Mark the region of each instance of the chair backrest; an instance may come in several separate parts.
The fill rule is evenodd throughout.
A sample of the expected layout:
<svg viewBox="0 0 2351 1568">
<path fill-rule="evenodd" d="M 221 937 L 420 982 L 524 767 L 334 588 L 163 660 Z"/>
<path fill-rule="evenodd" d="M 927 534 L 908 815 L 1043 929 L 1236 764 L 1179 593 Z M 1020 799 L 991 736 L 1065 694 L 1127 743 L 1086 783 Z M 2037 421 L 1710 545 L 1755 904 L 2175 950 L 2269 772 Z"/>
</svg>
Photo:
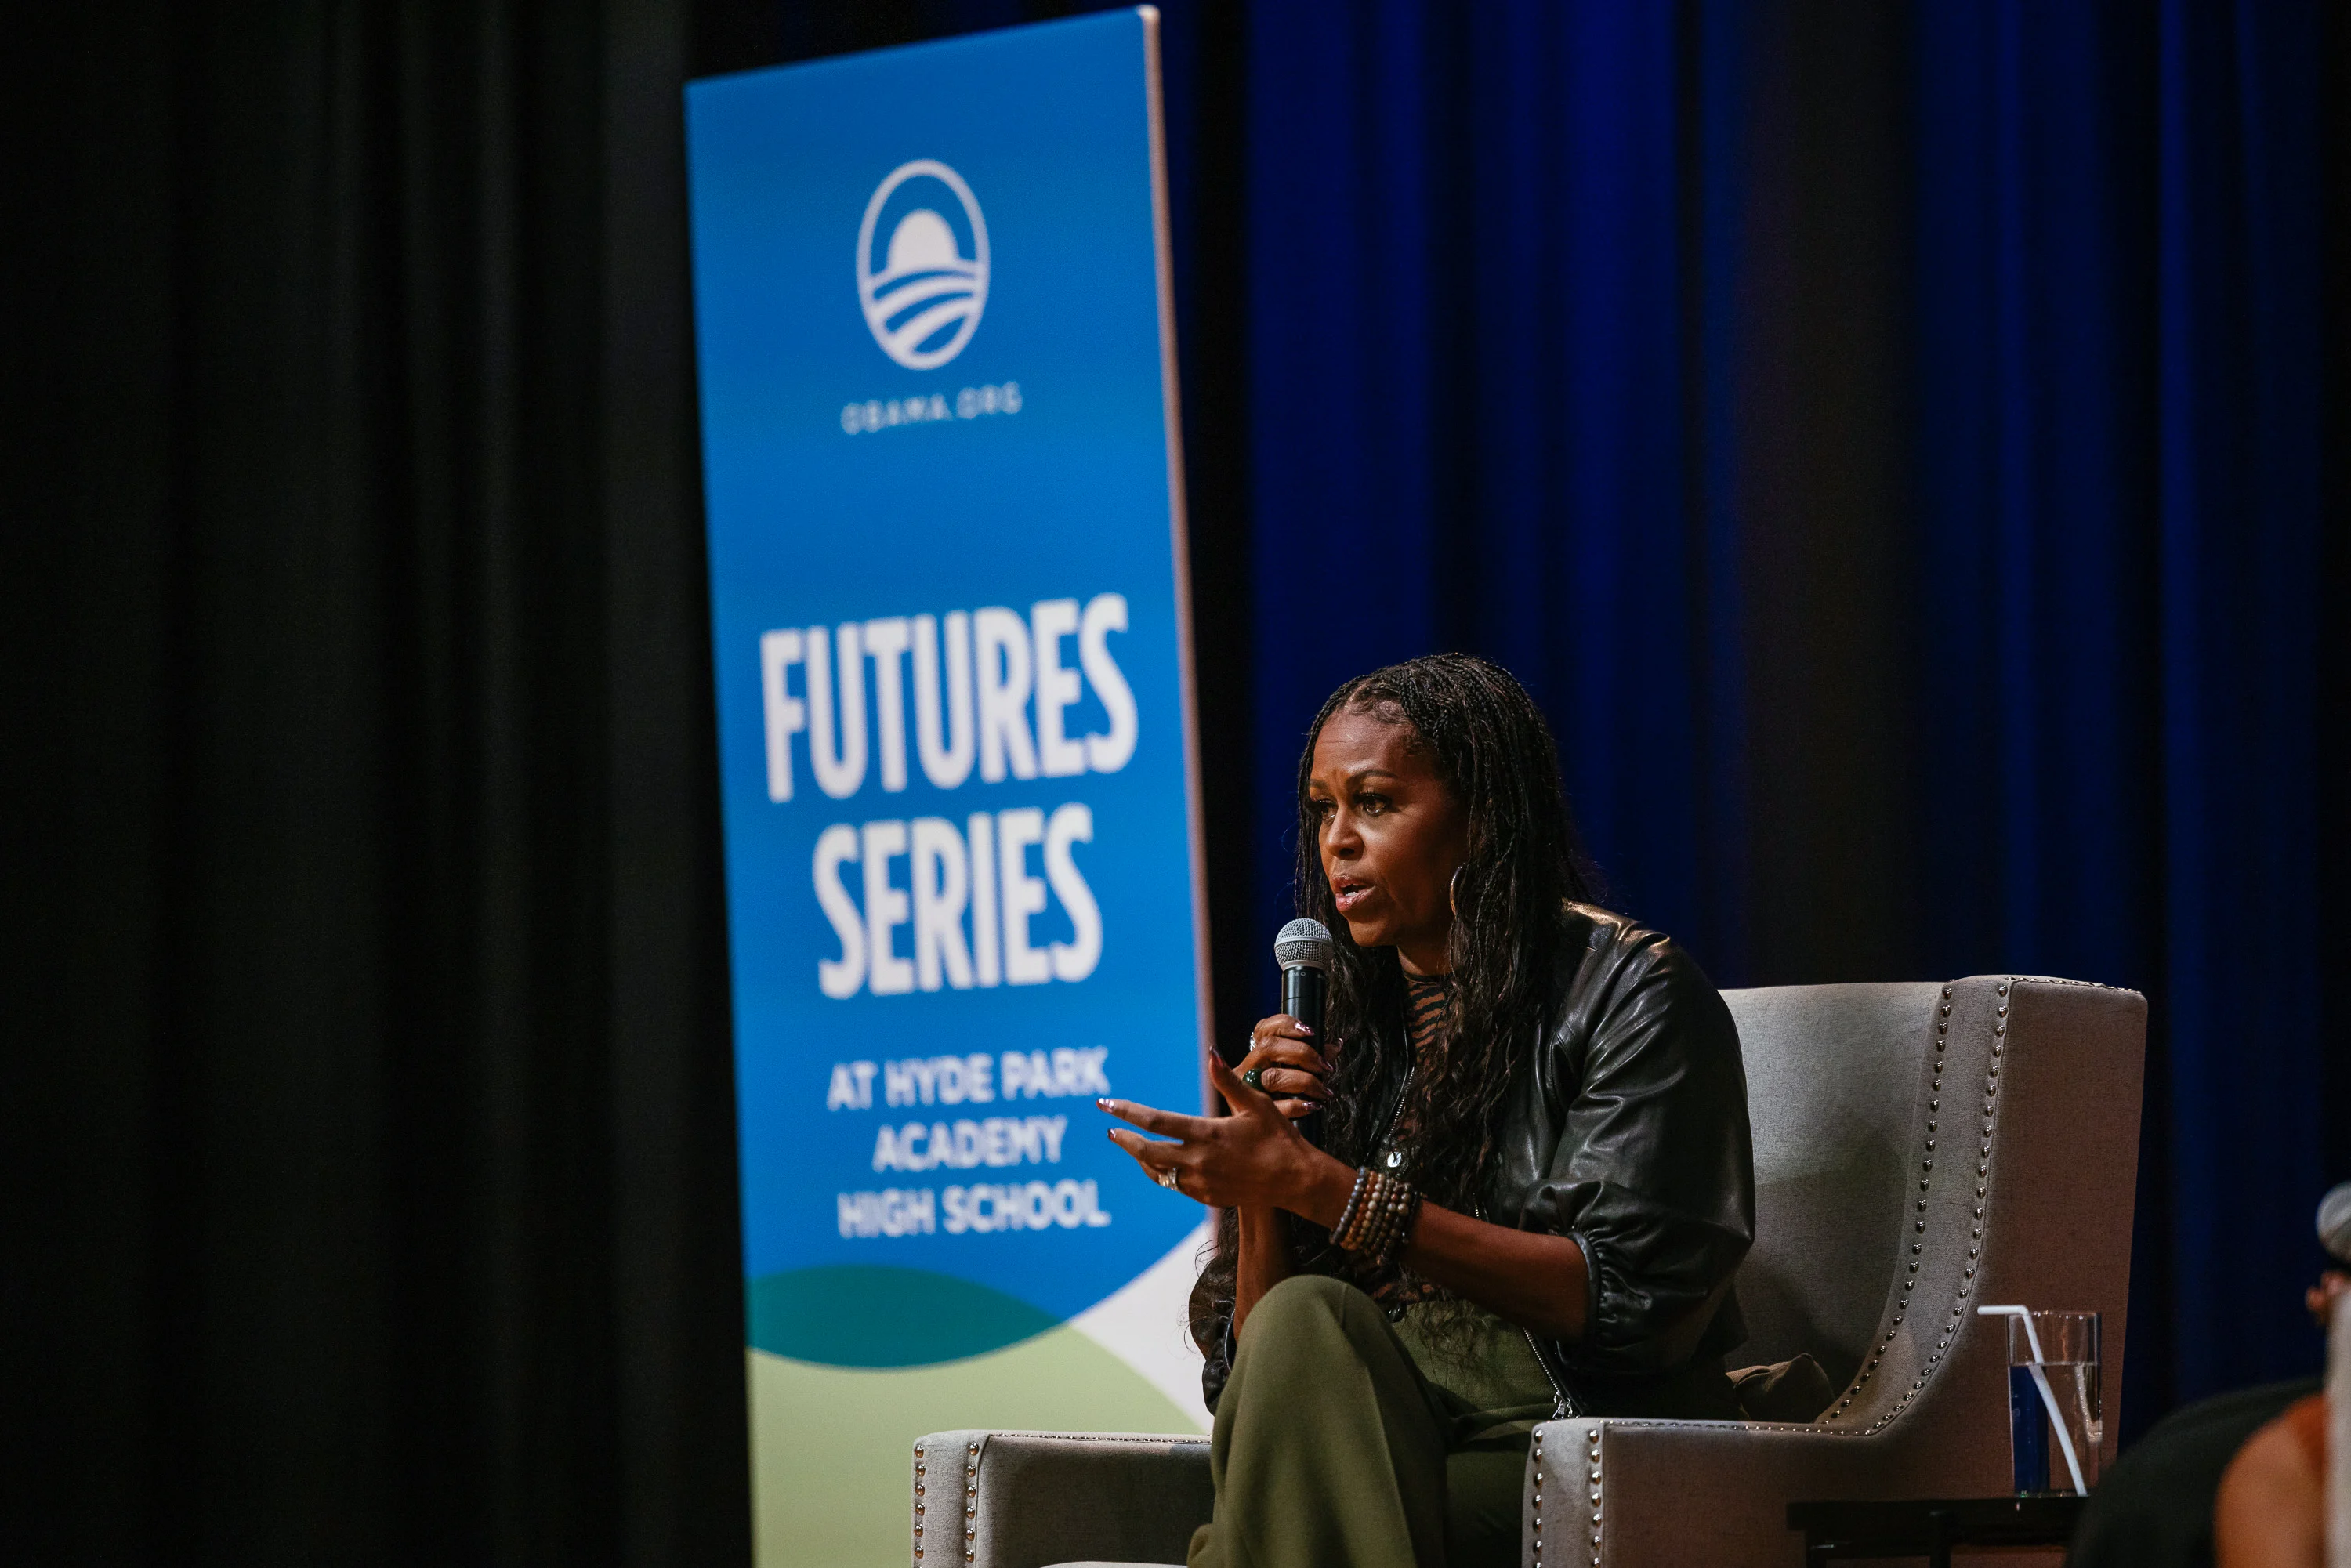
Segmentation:
<svg viewBox="0 0 2351 1568">
<path fill-rule="evenodd" d="M 1847 985 L 1728 993 L 1746 1058 L 1758 1176 L 1758 1241 L 1738 1280 L 1751 1338 L 1734 1361 L 1770 1362 L 1809 1350 L 1844 1387 L 1822 1421 L 1863 1437 L 1887 1433 L 1877 1483 L 1917 1495 L 1993 1495 L 2008 1486 L 2005 1328 L 1974 1311 L 1986 1301 L 2103 1313 L 2105 1453 L 2114 1455 L 2122 1377 L 2147 1004 L 2133 991 L 2032 977 L 1980 976 L 1934 985 Z"/>
<path fill-rule="evenodd" d="M 1809 1351 L 1840 1388 L 1854 1375 L 1870 1346 L 1898 1263 L 1924 1059 L 1930 1047 L 1938 986 L 1923 982 L 1771 988 L 1724 992 L 1740 1034 L 1753 1134 L 1758 1238 L 1736 1281 L 1750 1340 L 1729 1358 L 1740 1364 L 1776 1362 Z"/>
</svg>

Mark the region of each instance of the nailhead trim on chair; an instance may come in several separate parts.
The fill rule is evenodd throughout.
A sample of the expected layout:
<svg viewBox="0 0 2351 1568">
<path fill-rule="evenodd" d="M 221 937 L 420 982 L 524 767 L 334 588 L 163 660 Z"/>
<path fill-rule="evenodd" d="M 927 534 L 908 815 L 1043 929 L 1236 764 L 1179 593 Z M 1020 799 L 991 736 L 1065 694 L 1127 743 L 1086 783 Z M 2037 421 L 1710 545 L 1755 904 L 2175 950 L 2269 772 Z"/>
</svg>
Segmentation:
<svg viewBox="0 0 2351 1568">
<path fill-rule="evenodd" d="M 976 1531 L 977 1466 L 981 1445 L 977 1440 L 969 1441 L 966 1469 L 966 1518 L 964 1555 L 967 1568 L 976 1561 Z"/>
<path fill-rule="evenodd" d="M 1542 1522 L 1541 1489 L 1544 1471 L 1541 1460 L 1543 1437 L 1542 1428 L 1539 1425 L 1534 1431 L 1531 1458 L 1532 1479 L 1529 1537 L 1531 1542 L 1531 1560 L 1536 1568 L 1540 1568 L 1542 1553 L 1541 1526 Z"/>
<path fill-rule="evenodd" d="M 1970 1242 L 1959 1288 L 1941 1333 L 1919 1375 L 1886 1412 L 1866 1428 L 1839 1427 L 1845 1435 L 1866 1436 L 1883 1429 L 1920 1393 L 1946 1354 L 1964 1314 L 1964 1301 L 1972 1291 L 1980 1252 L 1988 1185 L 1989 1162 L 2011 990 L 2019 977 L 2004 977 L 1995 989 L 1998 999 L 1987 1075 Z M 1923 1236 L 1939 1122 L 1944 1058 L 1956 985 L 1943 986 L 1937 1018 L 1929 1105 L 1913 1235 Z M 1913 1281 L 1907 1279 L 1889 1325 L 1858 1375 L 1823 1420 L 1834 1423 L 1855 1403 L 1896 1338 L 1908 1309 Z M 1906 1274 L 1916 1276 L 1922 1242 L 1914 1239 Z"/>
<path fill-rule="evenodd" d="M 967 1567 L 976 1560 L 976 1532 L 977 1465 L 981 1445 L 977 1440 L 968 1443 L 966 1472 L 964 1560 Z M 925 1557 L 926 1473 L 926 1456 L 923 1444 L 914 1445 L 915 1495 L 914 1533 L 914 1557 L 918 1563 Z"/>
<path fill-rule="evenodd" d="M 1592 1526 L 1590 1538 L 1593 1568 L 1600 1568 L 1602 1561 L 1602 1537 L 1601 1531 L 1603 1519 L 1601 1477 L 1601 1428 L 1595 1427 L 1588 1432 L 1588 1466 Z"/>
<path fill-rule="evenodd" d="M 1593 1568 L 1600 1568 L 1602 1562 L 1602 1528 L 1604 1514 L 1602 1505 L 1601 1430 L 1595 1427 L 1587 1431 L 1591 1558 Z M 1542 1462 L 1543 1429 L 1539 1426 L 1534 1433 L 1531 1464 L 1533 1473 L 1529 1535 L 1532 1565 L 1540 1568 L 1543 1561 L 1541 1489 L 1545 1471 Z"/>
</svg>

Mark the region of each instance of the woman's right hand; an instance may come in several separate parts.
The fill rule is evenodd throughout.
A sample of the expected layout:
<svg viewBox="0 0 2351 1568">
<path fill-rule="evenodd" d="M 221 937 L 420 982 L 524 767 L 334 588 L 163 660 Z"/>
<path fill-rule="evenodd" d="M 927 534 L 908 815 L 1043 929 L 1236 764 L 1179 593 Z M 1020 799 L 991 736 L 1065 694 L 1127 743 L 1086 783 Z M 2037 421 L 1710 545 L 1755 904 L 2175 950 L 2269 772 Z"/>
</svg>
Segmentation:
<svg viewBox="0 0 2351 1568">
<path fill-rule="evenodd" d="M 1326 1082 L 1331 1070 L 1314 1036 L 1296 1019 L 1283 1013 L 1259 1020 L 1251 1032 L 1251 1049 L 1234 1071 L 1244 1076 L 1254 1071 L 1260 1076 L 1252 1082 L 1272 1099 L 1282 1114 L 1294 1122 L 1321 1110 L 1331 1095 Z"/>
</svg>

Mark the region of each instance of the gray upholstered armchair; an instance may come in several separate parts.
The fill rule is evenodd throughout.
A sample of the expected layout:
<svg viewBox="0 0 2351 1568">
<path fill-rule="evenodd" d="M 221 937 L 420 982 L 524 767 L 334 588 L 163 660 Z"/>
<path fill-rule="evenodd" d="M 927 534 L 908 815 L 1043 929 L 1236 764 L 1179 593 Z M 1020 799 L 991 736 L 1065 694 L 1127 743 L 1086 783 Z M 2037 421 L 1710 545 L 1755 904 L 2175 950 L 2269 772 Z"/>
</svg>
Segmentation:
<svg viewBox="0 0 2351 1568">
<path fill-rule="evenodd" d="M 1524 1562 L 1614 1568 L 1801 1563 L 1802 1540 L 1783 1528 L 1790 1500 L 1998 1495 L 2009 1489 L 2004 1325 L 1973 1314 L 1983 1301 L 2104 1312 L 2106 1454 L 2112 1458 L 2122 1360 L 2145 1024 L 2144 998 L 2126 991 L 2044 978 L 1980 977 L 1955 982 L 1784 988 L 1725 993 L 1741 1030 L 1755 1137 L 1759 1239 L 1738 1280 L 1751 1341 L 1733 1360 L 1764 1364 L 1810 1351 L 1844 1388 L 1821 1419 L 1805 1425 L 1573 1419 L 1539 1427 L 1528 1470 Z M 973 1431 L 933 1434 L 914 1451 L 914 1561 L 923 1568 L 1038 1568 L 1080 1561 L 1175 1563 L 1212 1504 L 1202 1438 Z"/>
</svg>

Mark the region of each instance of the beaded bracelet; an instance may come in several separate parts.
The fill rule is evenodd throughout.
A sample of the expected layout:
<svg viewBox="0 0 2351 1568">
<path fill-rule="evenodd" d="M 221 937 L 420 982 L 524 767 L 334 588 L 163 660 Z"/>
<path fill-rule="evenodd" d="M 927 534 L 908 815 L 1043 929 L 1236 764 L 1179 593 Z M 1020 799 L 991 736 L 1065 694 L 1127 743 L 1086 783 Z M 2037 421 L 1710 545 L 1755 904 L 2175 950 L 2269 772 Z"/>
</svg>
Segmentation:
<svg viewBox="0 0 2351 1568">
<path fill-rule="evenodd" d="M 1347 1207 L 1332 1232 L 1333 1242 L 1343 1249 L 1370 1256 L 1375 1267 L 1384 1267 L 1401 1250 L 1421 1205 L 1420 1194 L 1409 1183 L 1367 1169 L 1361 1170 Z"/>
<path fill-rule="evenodd" d="M 1334 1243 L 1343 1246 L 1346 1245 L 1343 1239 L 1347 1235 L 1357 1215 L 1371 1173 L 1367 1167 L 1359 1167 L 1351 1194 L 1338 1219 L 1330 1231 Z"/>
<path fill-rule="evenodd" d="M 1383 1270 L 1408 1246 L 1411 1232 L 1416 1221 L 1422 1202 L 1422 1195 L 1408 1184 L 1395 1183 L 1402 1190 L 1385 1243 L 1374 1259 L 1374 1268 Z"/>
<path fill-rule="evenodd" d="M 1377 1182 L 1371 1202 L 1372 1212 L 1364 1226 L 1359 1245 L 1362 1251 L 1372 1258 L 1376 1265 L 1384 1260 L 1393 1240 L 1405 1200 L 1410 1190 L 1406 1184 L 1382 1176 Z"/>
<path fill-rule="evenodd" d="M 1359 1167 L 1348 1203 L 1331 1232 L 1332 1244 L 1352 1250 L 1367 1212 L 1365 1200 L 1376 1192 L 1377 1175 L 1367 1167 Z"/>
</svg>

